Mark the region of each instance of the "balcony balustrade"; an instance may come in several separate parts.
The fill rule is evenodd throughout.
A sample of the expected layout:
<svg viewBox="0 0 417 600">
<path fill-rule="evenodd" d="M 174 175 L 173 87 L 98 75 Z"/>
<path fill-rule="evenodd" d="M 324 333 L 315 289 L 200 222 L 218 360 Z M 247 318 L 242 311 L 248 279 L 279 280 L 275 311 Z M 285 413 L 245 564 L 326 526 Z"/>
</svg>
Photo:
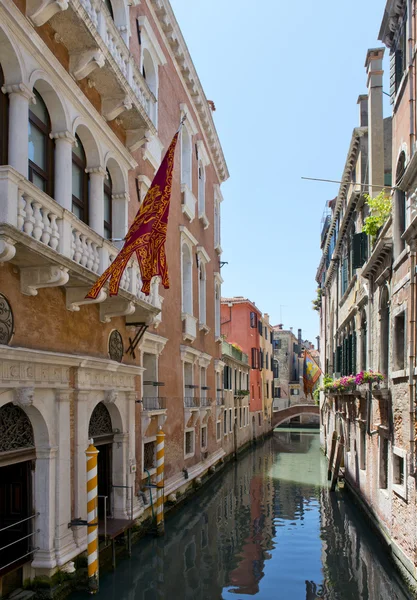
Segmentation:
<svg viewBox="0 0 417 600">
<path fill-rule="evenodd" d="M 22 293 L 36 296 L 38 288 L 64 285 L 72 289 L 71 300 L 67 305 L 68 310 L 79 310 L 79 305 L 84 303 L 86 290 L 109 265 L 118 253 L 118 249 L 108 240 L 99 235 L 72 213 L 62 207 L 50 197 L 9 166 L 0 166 L 0 263 L 10 260 L 20 268 Z M 142 284 L 139 266 L 136 260 L 132 259 L 122 278 L 118 302 L 128 301 L 122 314 L 141 312 L 135 316 L 145 319 L 152 314 L 156 316 L 159 312 L 161 304 L 157 286 L 153 286 L 151 295 L 146 296 L 140 291 Z M 107 296 L 103 293 L 96 301 L 104 302 Z"/>
<path fill-rule="evenodd" d="M 142 400 L 143 406 L 143 411 L 151 412 L 152 411 L 166 410 L 166 397 L 148 397 L 144 396 Z"/>
<path fill-rule="evenodd" d="M 199 408 L 200 406 L 200 399 L 199 397 L 189 396 L 185 396 L 184 399 L 184 406 L 187 408 Z"/>
<path fill-rule="evenodd" d="M 223 406 L 225 402 L 224 398 L 224 394 L 223 392 L 221 393 L 217 393 L 216 396 L 216 406 Z"/>
<path fill-rule="evenodd" d="M 93 0 L 67 0 L 69 2 L 32 0 L 27 14 L 36 27 L 49 21 L 59 39 L 67 48 L 70 56 L 70 71 L 77 81 L 88 76 L 102 97 L 102 112 L 106 120 L 112 120 L 122 114 L 127 130 L 139 132 L 142 138 L 145 131 L 156 133 L 155 125 L 157 121 L 157 101 L 129 50 L 127 45 L 129 38 L 128 23 L 116 26 L 104 3 Z"/>
<path fill-rule="evenodd" d="M 200 400 L 200 407 L 210 407 L 211 403 L 211 398 L 205 397 L 201 397 Z"/>
</svg>

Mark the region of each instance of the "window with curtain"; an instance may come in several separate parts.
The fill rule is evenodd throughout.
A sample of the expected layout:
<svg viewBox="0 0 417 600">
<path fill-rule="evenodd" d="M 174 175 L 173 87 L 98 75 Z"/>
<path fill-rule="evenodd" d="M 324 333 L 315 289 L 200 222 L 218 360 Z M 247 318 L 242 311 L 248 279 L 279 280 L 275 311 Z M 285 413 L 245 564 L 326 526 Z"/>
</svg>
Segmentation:
<svg viewBox="0 0 417 600">
<path fill-rule="evenodd" d="M 192 164 L 192 146 L 191 135 L 188 130 L 186 125 L 184 125 L 181 132 L 181 183 L 187 185 L 190 191 L 192 191 L 192 170 L 191 172 Z"/>
<path fill-rule="evenodd" d="M 86 166 L 86 157 L 83 146 L 79 137 L 76 136 L 76 143 L 73 148 L 72 157 L 72 212 L 83 222 L 88 223 L 88 207 L 89 185 L 89 175 L 85 172 Z"/>
<path fill-rule="evenodd" d="M 104 181 L 104 237 L 108 239 L 112 239 L 112 182 L 110 174 L 108 170 L 105 171 L 107 176 Z"/>
<path fill-rule="evenodd" d="M 49 195 L 53 196 L 54 151 L 54 141 L 50 138 L 51 128 L 51 123 L 49 114 L 46 106 L 42 98 L 38 92 L 34 89 L 34 94 L 36 99 L 36 103 L 30 105 L 29 111 L 28 134 L 28 177 L 30 181 L 40 189 Z"/>
<path fill-rule="evenodd" d="M 4 94 L 0 92 L 0 165 L 8 164 L 8 121 L 9 105 L 8 94 Z M 5 84 L 4 75 L 0 64 L 0 90 Z"/>
</svg>

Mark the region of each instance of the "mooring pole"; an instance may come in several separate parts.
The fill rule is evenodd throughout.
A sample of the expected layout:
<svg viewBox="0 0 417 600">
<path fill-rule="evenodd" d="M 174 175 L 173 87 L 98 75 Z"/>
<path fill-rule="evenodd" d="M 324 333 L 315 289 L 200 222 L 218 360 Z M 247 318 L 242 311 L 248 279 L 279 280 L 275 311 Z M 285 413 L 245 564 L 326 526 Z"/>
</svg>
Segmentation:
<svg viewBox="0 0 417 600">
<path fill-rule="evenodd" d="M 93 440 L 91 438 L 89 447 L 86 451 L 87 463 L 87 541 L 88 567 L 88 586 L 90 594 L 96 594 L 99 588 L 99 572 L 98 549 L 98 513 L 97 509 L 98 493 L 97 464 L 97 456 L 99 452 L 93 444 Z"/>
<path fill-rule="evenodd" d="M 157 494 L 156 513 L 157 535 L 164 535 L 164 443 L 165 435 L 160 426 L 156 436 L 156 456 L 157 460 L 156 475 Z"/>
</svg>

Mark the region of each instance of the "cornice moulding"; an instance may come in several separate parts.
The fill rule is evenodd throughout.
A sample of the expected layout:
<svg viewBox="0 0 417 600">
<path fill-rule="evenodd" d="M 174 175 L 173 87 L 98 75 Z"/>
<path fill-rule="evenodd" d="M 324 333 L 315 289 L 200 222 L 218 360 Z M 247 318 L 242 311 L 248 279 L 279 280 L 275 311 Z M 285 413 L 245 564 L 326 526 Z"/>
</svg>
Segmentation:
<svg viewBox="0 0 417 600">
<path fill-rule="evenodd" d="M 150 6 L 161 34 L 166 41 L 166 46 L 171 55 L 193 105 L 212 156 L 214 165 L 221 182 L 228 180 L 229 174 L 223 152 L 214 123 L 211 110 L 209 106 L 200 81 L 186 44 L 170 4 L 168 0 L 147 0 Z"/>
</svg>

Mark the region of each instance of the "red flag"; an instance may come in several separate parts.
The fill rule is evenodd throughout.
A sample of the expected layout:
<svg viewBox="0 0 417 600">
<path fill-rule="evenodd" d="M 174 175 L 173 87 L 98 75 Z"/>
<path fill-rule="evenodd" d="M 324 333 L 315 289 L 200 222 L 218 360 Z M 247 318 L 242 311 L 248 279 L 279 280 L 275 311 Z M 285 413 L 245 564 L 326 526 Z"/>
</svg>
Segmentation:
<svg viewBox="0 0 417 600">
<path fill-rule="evenodd" d="M 125 242 L 123 247 L 112 263 L 98 279 L 85 298 L 96 299 L 100 291 L 110 277 L 109 292 L 111 296 L 117 295 L 122 276 L 133 253 L 136 252 L 142 278 L 142 292 L 148 296 L 150 292 L 150 283 L 153 276 L 161 276 L 164 288 L 169 288 L 168 268 L 166 260 L 165 247 L 172 183 L 172 175 L 175 150 L 179 132 L 176 132 L 169 147 L 139 210 L 125 238 Z"/>
</svg>

